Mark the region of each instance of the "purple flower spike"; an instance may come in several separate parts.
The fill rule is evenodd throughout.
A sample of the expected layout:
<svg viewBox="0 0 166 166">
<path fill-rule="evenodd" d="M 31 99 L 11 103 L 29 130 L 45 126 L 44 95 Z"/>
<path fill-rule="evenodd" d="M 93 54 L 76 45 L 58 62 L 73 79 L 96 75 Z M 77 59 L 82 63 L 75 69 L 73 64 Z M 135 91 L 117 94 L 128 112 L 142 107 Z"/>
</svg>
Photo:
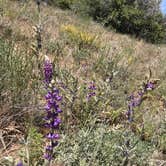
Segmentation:
<svg viewBox="0 0 166 166">
<path fill-rule="evenodd" d="M 92 82 L 90 82 L 89 88 L 88 86 L 89 91 L 87 95 L 87 100 L 90 100 L 90 98 L 96 95 L 95 89 L 96 90 L 97 89 L 94 83 Z"/>
<path fill-rule="evenodd" d="M 58 145 L 58 143 L 57 139 L 61 138 L 59 134 L 55 134 L 55 131 L 59 129 L 59 124 L 60 126 L 61 121 L 58 117 L 59 113 L 63 112 L 62 111 L 59 107 L 59 103 L 62 99 L 62 96 L 59 95 L 59 90 L 54 86 L 55 82 L 56 81 L 52 81 L 53 72 L 53 68 L 52 63 L 48 60 L 46 60 L 44 64 L 44 68 L 45 84 L 46 90 L 48 91 L 46 95 L 45 94 L 46 104 L 45 108 L 46 112 L 46 116 L 44 118 L 45 122 L 46 121 L 44 125 L 47 129 L 48 127 L 49 133 L 45 136 L 48 140 L 49 144 L 50 145 L 46 146 L 45 151 L 44 158 L 50 162 L 52 159 L 53 155 L 53 151 L 54 147 Z M 51 83 L 51 87 L 50 85 Z"/>
<path fill-rule="evenodd" d="M 51 139 L 59 139 L 60 138 L 59 134 L 52 134 L 50 133 L 46 135 L 46 138 Z"/>
<path fill-rule="evenodd" d="M 44 158 L 48 160 L 49 161 L 53 160 L 52 159 L 52 156 L 50 154 L 46 153 L 44 154 Z"/>
<path fill-rule="evenodd" d="M 96 95 L 96 93 L 94 92 L 90 92 L 87 96 L 88 101 L 91 97 Z"/>
<path fill-rule="evenodd" d="M 128 98 L 128 109 L 126 114 L 129 121 L 130 122 L 134 121 L 133 120 L 133 116 L 134 108 L 139 106 L 141 104 L 142 100 L 143 97 L 145 93 L 147 93 L 148 90 L 152 90 L 156 87 L 155 86 L 152 82 L 147 82 L 149 83 L 143 84 L 142 88 L 143 90 L 138 91 L 136 96 L 135 94 L 134 96 L 133 92 Z"/>
<path fill-rule="evenodd" d="M 53 120 L 60 124 L 61 123 L 61 119 L 57 118 Z"/>
<path fill-rule="evenodd" d="M 46 60 L 44 64 L 44 71 L 45 81 L 47 84 L 50 83 L 50 82 L 52 78 L 53 72 L 53 68 L 52 63 L 48 60 Z"/>
</svg>

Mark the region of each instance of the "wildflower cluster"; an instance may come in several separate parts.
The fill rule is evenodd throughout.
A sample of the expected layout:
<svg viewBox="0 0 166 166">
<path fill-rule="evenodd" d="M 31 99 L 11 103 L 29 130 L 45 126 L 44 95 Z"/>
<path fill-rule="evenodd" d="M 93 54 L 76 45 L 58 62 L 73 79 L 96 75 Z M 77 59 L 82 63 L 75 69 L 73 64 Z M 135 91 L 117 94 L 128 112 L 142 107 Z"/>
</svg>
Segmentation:
<svg viewBox="0 0 166 166">
<path fill-rule="evenodd" d="M 81 44 L 92 46 L 90 45 L 96 44 L 95 42 L 98 37 L 92 34 L 86 32 L 82 32 L 81 30 L 76 27 L 72 25 L 65 25 L 67 26 L 62 26 L 62 31 L 66 32 L 67 33 L 68 33 L 72 40 L 78 43 L 83 43 Z"/>
<path fill-rule="evenodd" d="M 45 96 L 45 98 L 47 103 L 45 107 L 46 113 L 46 115 L 44 119 L 46 121 L 45 126 L 45 127 L 49 129 L 49 131 L 46 136 L 47 139 L 49 140 L 45 150 L 46 150 L 45 156 L 43 157 L 49 161 L 51 161 L 53 157 L 53 150 L 56 145 L 57 147 L 58 141 L 58 140 L 60 137 L 57 131 L 61 122 L 60 118 L 58 117 L 59 115 L 62 111 L 59 106 L 59 102 L 63 99 L 62 98 L 59 94 L 59 90 L 54 86 L 54 80 L 52 80 L 53 70 L 53 68 L 52 64 L 49 60 L 46 60 L 44 64 L 44 73 L 45 79 L 44 81 L 46 86 L 47 92 L 47 93 Z"/>
<path fill-rule="evenodd" d="M 141 104 L 143 95 L 148 91 L 151 90 L 153 90 L 155 87 L 154 83 L 150 81 L 147 81 L 147 83 L 144 83 L 142 89 L 137 92 L 137 94 L 132 94 L 130 95 L 128 100 L 129 100 L 128 104 L 127 117 L 129 122 L 132 122 L 133 121 L 133 117 L 134 109 L 135 108 Z"/>
<path fill-rule="evenodd" d="M 96 92 L 95 92 L 97 88 L 96 87 L 94 82 L 90 82 L 90 85 L 88 87 L 89 93 L 88 91 L 87 98 L 88 100 L 93 96 L 97 95 L 96 94 Z"/>
</svg>

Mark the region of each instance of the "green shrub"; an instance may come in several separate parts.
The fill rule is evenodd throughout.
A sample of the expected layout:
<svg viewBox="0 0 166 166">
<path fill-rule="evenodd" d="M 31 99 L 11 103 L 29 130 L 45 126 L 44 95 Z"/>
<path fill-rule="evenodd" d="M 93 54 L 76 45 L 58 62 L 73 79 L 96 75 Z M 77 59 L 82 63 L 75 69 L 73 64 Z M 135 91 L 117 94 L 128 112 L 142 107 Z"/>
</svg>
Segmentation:
<svg viewBox="0 0 166 166">
<path fill-rule="evenodd" d="M 141 6 L 147 4 L 141 4 L 143 5 L 138 4 L 136 0 L 130 0 L 132 1 L 124 0 L 50 0 L 49 3 L 64 9 L 72 9 L 74 12 L 79 13 L 90 16 L 90 17 L 106 26 L 108 26 L 115 29 L 119 32 L 124 33 L 131 34 L 137 37 L 142 38 L 149 42 L 156 43 L 160 43 L 164 41 L 166 32 L 165 33 L 164 19 L 163 15 L 159 12 L 155 12 L 151 14 L 147 14 L 147 8 L 146 10 Z"/>
<path fill-rule="evenodd" d="M 22 158 L 23 163 L 25 163 L 30 166 L 35 166 L 43 164 L 44 161 L 42 156 L 43 154 L 43 148 L 44 142 L 43 135 L 40 133 L 38 131 L 35 127 L 29 127 L 28 131 L 27 132 L 27 138 L 22 140 L 22 144 L 23 144 L 21 149 L 19 153 L 21 160 Z"/>
<path fill-rule="evenodd" d="M 33 73 L 33 61 L 32 57 L 25 52 L 20 50 L 15 47 L 17 46 L 12 43 L 5 42 L 5 40 L 0 39 L 0 102 L 4 103 L 4 100 L 6 104 L 12 104 L 13 106 L 19 104 L 19 106 L 27 105 L 30 97 L 30 93 L 32 93 L 31 84 L 33 82 L 31 73 Z"/>
<path fill-rule="evenodd" d="M 156 43 L 160 43 L 164 41 L 164 38 L 166 34 L 166 30 L 163 23 L 162 19 L 162 15 L 158 14 L 159 15 L 149 16 L 145 19 L 147 20 L 142 20 L 143 23 L 142 24 L 140 36 L 150 42 Z"/>
<path fill-rule="evenodd" d="M 84 165 L 103 166 L 115 165 L 113 166 L 125 165 L 126 153 L 128 157 L 128 165 L 149 165 L 149 159 L 153 151 L 153 145 L 149 143 L 140 141 L 138 137 L 134 136 L 133 133 L 126 133 L 121 130 L 116 130 L 112 131 L 105 125 L 99 125 L 95 124 L 95 118 L 92 123 L 90 128 L 84 128 L 80 129 L 77 133 L 73 133 L 70 135 L 64 135 L 61 141 L 60 145 L 57 150 L 56 148 L 57 156 L 56 160 L 70 166 L 70 165 L 74 166 L 79 165 L 86 166 Z M 129 137 L 130 143 L 130 148 L 127 148 L 126 143 Z"/>
<path fill-rule="evenodd" d="M 164 17 L 160 14 L 156 14 L 156 13 L 147 16 L 147 12 L 141 8 L 137 4 L 135 0 L 130 1 L 124 0 L 88 0 L 82 1 L 84 0 L 79 0 L 79 1 L 72 4 L 72 6 L 78 6 L 73 9 L 82 11 L 90 16 L 95 20 L 102 23 L 103 25 L 111 27 L 115 29 L 119 32 L 124 33 L 131 34 L 137 37 L 140 37 L 146 40 L 146 41 L 156 43 L 163 42 L 165 35 L 165 28 L 163 22 Z M 80 8 L 79 6 L 75 4 L 79 4 Z"/>
</svg>

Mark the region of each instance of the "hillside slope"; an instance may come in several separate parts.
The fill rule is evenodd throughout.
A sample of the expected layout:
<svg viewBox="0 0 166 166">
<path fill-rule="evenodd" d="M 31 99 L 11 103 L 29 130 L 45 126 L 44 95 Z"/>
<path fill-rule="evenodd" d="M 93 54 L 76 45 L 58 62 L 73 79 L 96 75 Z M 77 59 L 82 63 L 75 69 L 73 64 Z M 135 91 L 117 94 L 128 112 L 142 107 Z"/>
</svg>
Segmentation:
<svg viewBox="0 0 166 166">
<path fill-rule="evenodd" d="M 131 129 L 135 135 L 134 139 L 139 140 L 138 149 L 138 155 L 133 160 L 139 165 L 143 166 L 146 156 L 152 158 L 157 152 L 156 162 L 150 164 L 155 166 L 159 159 L 163 164 L 165 161 L 165 142 L 164 135 L 165 130 L 160 129 L 165 125 L 166 105 L 166 45 L 153 45 L 126 35 L 119 34 L 111 30 L 107 29 L 91 20 L 82 16 L 76 15 L 70 11 L 65 11 L 42 4 L 40 21 L 42 25 L 42 49 L 38 61 L 43 62 L 45 54 L 54 62 L 57 86 L 61 86 L 64 102 L 62 106 L 65 111 L 63 121 L 65 122 L 63 127 L 65 135 L 62 139 L 62 144 L 59 148 L 60 154 L 56 160 L 63 160 L 64 165 L 69 165 L 73 162 L 78 164 L 79 160 L 86 166 L 86 161 L 90 164 L 96 160 L 100 166 L 103 160 L 98 161 L 98 157 L 95 151 L 101 148 L 101 154 L 105 154 L 101 146 L 103 139 L 106 139 L 103 146 L 108 153 L 104 159 L 110 162 L 108 156 L 113 154 L 115 146 L 111 145 L 115 142 L 123 135 L 123 127 L 126 122 L 126 113 L 128 96 L 137 92 L 148 81 L 155 83 L 154 91 L 147 93 L 141 101 L 142 102 L 136 110 L 136 119 Z M 34 26 L 38 25 L 39 21 L 39 17 L 36 4 L 31 0 L 26 3 L 22 3 L 14 0 L 0 0 L 0 64 L 1 82 L 0 115 L 1 119 L 0 124 L 0 130 L 5 131 L 12 129 L 4 137 L 6 142 L 10 142 L 7 150 L 19 151 L 14 149 L 18 142 L 19 138 L 13 141 L 9 141 L 8 135 L 16 133 L 21 137 L 29 132 L 27 124 L 32 123 L 41 133 L 46 131 L 40 127 L 41 120 L 38 111 L 42 110 L 44 102 L 42 96 L 45 92 L 42 88 L 41 77 L 32 77 L 34 71 L 33 66 L 37 61 L 33 62 L 35 55 L 33 46 L 36 45 Z M 91 100 L 89 107 L 86 103 L 86 88 L 91 81 L 95 82 L 97 89 L 96 96 Z M 86 155 L 86 148 L 90 148 L 91 161 Z M 1 159 L 9 153 L 2 149 L 2 155 L 0 154 Z M 143 153 L 146 154 L 139 164 L 139 155 Z M 72 158 L 65 148 L 71 147 Z M 85 147 L 84 153 L 79 149 L 79 145 Z M 12 118 L 6 122 L 6 115 L 10 116 L 10 113 Z M 100 141 L 101 132 L 108 136 L 102 137 Z M 94 138 L 99 139 L 100 143 L 95 142 Z M 103 124 L 104 125 L 99 127 L 95 123 Z M 17 154 L 10 154 L 18 159 Z M 21 126 L 25 121 L 25 129 Z M 94 143 L 95 150 L 90 146 Z M 63 158 L 65 154 L 69 161 Z M 19 73 L 24 67 L 23 74 Z M 14 116 L 15 112 L 16 110 L 18 116 Z M 145 133 L 141 136 L 143 128 Z M 88 158 L 85 162 L 84 155 Z M 25 113 L 24 119 L 20 120 L 23 116 Z M 106 123 L 109 126 L 103 127 Z M 114 160 L 115 155 L 110 159 Z M 9 59 L 4 57 L 9 55 Z M 65 120 L 66 115 L 69 120 Z M 90 137 L 86 133 L 92 134 Z M 113 135 L 109 133 L 110 129 Z M 109 143 L 112 148 L 108 147 Z M 92 128 L 95 130 L 93 134 Z M 113 131 L 117 131 L 116 135 Z M 149 145 L 151 149 L 148 151 Z M 66 135 L 66 130 L 69 130 Z M 11 78 L 18 76 L 18 78 Z M 154 150 L 154 143 L 156 146 Z M 35 156 L 34 159 L 39 158 Z"/>
<path fill-rule="evenodd" d="M 92 21 L 87 18 L 81 18 L 77 16 L 73 13 L 69 11 L 64 11 L 47 6 L 42 6 L 41 17 L 42 17 L 41 21 L 43 24 L 43 31 L 42 35 L 43 39 L 43 46 L 45 50 L 49 45 L 49 44 L 57 41 L 62 40 L 62 26 L 66 26 L 71 25 L 77 27 L 84 32 L 87 33 L 96 35 L 102 48 L 105 48 L 109 50 L 105 56 L 110 56 L 120 54 L 124 54 L 123 58 L 132 57 L 134 62 L 135 74 L 142 77 L 144 73 L 148 72 L 148 68 L 152 69 L 155 77 L 160 75 L 163 70 L 164 70 L 164 66 L 160 66 L 164 63 L 166 49 L 165 45 L 159 46 L 148 44 L 141 40 L 137 40 L 126 35 L 117 34 L 117 33 L 107 30 L 98 24 Z M 33 28 L 38 22 L 37 9 L 35 3 L 30 1 L 26 4 L 19 3 L 6 0 L 6 1 L 1 2 L 1 13 L 2 11 L 1 20 L 1 36 L 13 37 L 14 40 L 16 40 L 16 45 L 23 44 L 28 44 L 29 48 L 33 41 L 33 35 L 34 31 Z M 67 44 L 64 49 L 69 49 L 71 54 L 73 50 Z M 95 52 L 92 57 L 99 53 Z"/>
</svg>

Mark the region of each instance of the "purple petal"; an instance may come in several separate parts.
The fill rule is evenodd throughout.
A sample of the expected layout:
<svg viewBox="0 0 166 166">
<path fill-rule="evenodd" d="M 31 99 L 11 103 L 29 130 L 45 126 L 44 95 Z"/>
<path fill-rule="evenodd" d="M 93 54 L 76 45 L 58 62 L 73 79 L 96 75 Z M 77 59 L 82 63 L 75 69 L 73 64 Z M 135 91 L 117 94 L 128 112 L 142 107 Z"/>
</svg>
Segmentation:
<svg viewBox="0 0 166 166">
<path fill-rule="evenodd" d="M 52 160 L 52 156 L 50 154 L 46 153 L 44 154 L 44 158 L 48 160 L 48 161 Z"/>
<path fill-rule="evenodd" d="M 50 92 L 48 92 L 45 96 L 45 98 L 46 100 L 51 99 L 52 96 Z"/>
<path fill-rule="evenodd" d="M 56 111 L 57 113 L 61 113 L 62 111 L 59 107 L 57 109 L 56 107 Z"/>
<path fill-rule="evenodd" d="M 52 79 L 53 71 L 53 67 L 52 63 L 48 60 L 47 59 L 44 63 L 44 74 L 46 83 L 50 83 L 51 79 Z"/>
<path fill-rule="evenodd" d="M 46 138 L 51 139 L 59 139 L 60 138 L 59 134 L 56 134 L 52 133 L 54 134 L 50 133 L 46 135 Z"/>
<path fill-rule="evenodd" d="M 154 84 L 151 82 L 150 82 L 146 84 L 146 90 L 150 90 L 154 89 Z"/>
<path fill-rule="evenodd" d="M 63 100 L 62 99 L 62 96 L 56 96 L 56 100 L 59 101 Z"/>
<path fill-rule="evenodd" d="M 53 127 L 58 127 L 61 122 L 62 121 L 58 118 L 54 120 Z"/>
<path fill-rule="evenodd" d="M 52 151 L 53 149 L 53 147 L 49 145 L 47 146 L 46 147 L 46 151 Z"/>
<path fill-rule="evenodd" d="M 45 110 L 48 111 L 51 109 L 51 105 L 49 103 L 45 106 Z"/>
</svg>

